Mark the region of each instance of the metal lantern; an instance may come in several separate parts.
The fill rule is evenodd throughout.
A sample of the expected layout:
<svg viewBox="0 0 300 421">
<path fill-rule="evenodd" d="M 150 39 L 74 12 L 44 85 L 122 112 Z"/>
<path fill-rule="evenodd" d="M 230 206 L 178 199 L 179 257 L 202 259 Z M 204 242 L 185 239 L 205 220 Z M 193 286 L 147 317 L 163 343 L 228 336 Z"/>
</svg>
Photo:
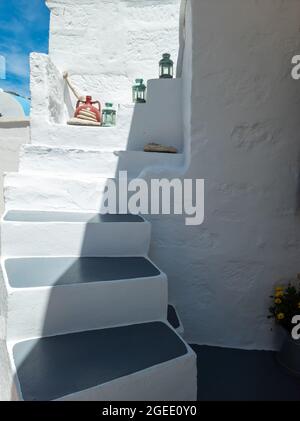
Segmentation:
<svg viewBox="0 0 300 421">
<path fill-rule="evenodd" d="M 169 79 L 173 78 L 173 70 L 174 62 L 170 59 L 171 55 L 167 53 L 165 53 L 159 63 L 160 73 L 160 78 L 169 78 Z"/>
<path fill-rule="evenodd" d="M 133 102 L 136 103 L 145 103 L 146 101 L 146 87 L 144 83 L 143 84 L 143 79 L 136 79 L 135 83 L 136 83 L 133 87 Z"/>
<path fill-rule="evenodd" d="M 111 127 L 116 125 L 116 111 L 117 110 L 113 109 L 113 104 L 111 103 L 106 103 L 105 106 L 105 108 L 103 108 L 102 115 L 102 126 L 107 127 Z"/>
</svg>

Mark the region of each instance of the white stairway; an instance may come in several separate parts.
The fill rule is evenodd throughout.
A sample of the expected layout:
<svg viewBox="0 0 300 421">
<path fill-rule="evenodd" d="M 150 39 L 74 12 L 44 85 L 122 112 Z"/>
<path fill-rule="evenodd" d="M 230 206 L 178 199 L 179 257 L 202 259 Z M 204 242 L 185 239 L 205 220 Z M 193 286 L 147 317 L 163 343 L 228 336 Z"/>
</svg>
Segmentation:
<svg viewBox="0 0 300 421">
<path fill-rule="evenodd" d="M 197 378 L 196 355 L 168 321 L 168 288 L 167 277 L 148 257 L 151 235 L 151 225 L 142 216 L 126 215 L 100 215 L 104 192 L 109 180 L 118 178 L 118 171 L 128 171 L 128 177 L 137 178 L 147 167 L 176 168 L 183 164 L 183 155 L 150 154 L 126 148 L 123 128 L 103 129 L 79 128 L 49 125 L 47 137 L 39 141 L 36 134 L 40 131 L 33 127 L 33 144 L 24 148 L 20 158 L 20 172 L 7 175 L 5 181 L 5 196 L 6 212 L 1 222 L 0 328 L 0 400 L 106 400 L 110 401 L 125 400 L 194 401 L 197 396 Z M 106 133 L 110 141 L 103 142 L 101 147 L 84 140 L 89 138 L 93 130 L 104 138 Z M 125 107 L 126 112 L 137 112 L 131 107 Z M 173 81 L 179 90 L 178 81 Z"/>
<path fill-rule="evenodd" d="M 2 222 L 2 253 L 1 257 L 2 279 L 2 321 L 3 329 L 0 349 L 1 355 L 1 399 L 30 400 L 196 400 L 196 358 L 194 353 L 167 321 L 168 300 L 167 278 L 147 256 L 150 240 L 150 224 L 140 216 L 126 215 L 101 215 L 71 212 L 25 211 L 7 211 Z"/>
</svg>

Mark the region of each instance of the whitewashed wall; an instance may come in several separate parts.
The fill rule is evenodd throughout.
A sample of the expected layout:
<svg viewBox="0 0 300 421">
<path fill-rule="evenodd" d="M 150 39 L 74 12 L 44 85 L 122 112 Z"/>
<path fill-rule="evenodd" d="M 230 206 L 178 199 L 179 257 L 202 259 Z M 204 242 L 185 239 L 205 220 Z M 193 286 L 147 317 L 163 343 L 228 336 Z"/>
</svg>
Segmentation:
<svg viewBox="0 0 300 421">
<path fill-rule="evenodd" d="M 30 139 L 29 126 L 29 120 L 23 120 L 25 121 L 6 122 L 8 123 L 0 122 L 0 216 L 4 211 L 3 188 L 3 173 L 8 172 L 13 172 L 18 170 L 19 160 L 19 154 L 20 148 L 23 144 L 28 143 Z"/>
<path fill-rule="evenodd" d="M 300 134 L 300 83 L 291 79 L 291 57 L 300 51 L 299 25 L 300 21 L 300 0 L 190 0 L 192 11 L 187 20 L 193 29 L 193 60 L 191 138 L 191 166 L 187 177 L 206 178 L 206 219 L 203 226 L 196 228 L 178 228 L 172 232 L 171 225 L 165 234 L 157 230 L 157 261 L 169 275 L 172 299 L 177 302 L 189 340 L 198 343 L 247 348 L 276 348 L 275 336 L 267 319 L 270 293 L 274 284 L 292 277 L 300 271 L 300 216 L 299 212 Z M 167 260 L 166 240 L 170 242 L 169 252 L 173 255 Z M 185 75 L 189 78 L 189 69 L 185 68 Z M 189 45 L 185 54 L 191 54 Z"/>
<path fill-rule="evenodd" d="M 132 102 L 131 89 L 134 79 L 142 77 L 146 80 L 158 77 L 158 63 L 163 52 L 170 52 L 176 62 L 178 50 L 178 27 L 180 0 L 119 0 L 115 1 L 105 0 L 47 0 L 46 2 L 51 11 L 51 31 L 49 53 L 52 60 L 61 71 L 69 71 L 72 80 L 78 89 L 84 93 L 91 93 L 103 101 L 108 100 L 118 103 L 128 103 Z M 170 39 L 174 40 L 170 45 Z"/>
<path fill-rule="evenodd" d="M 197 343 L 255 349 L 272 349 L 278 346 L 267 317 L 270 293 L 274 284 L 299 272 L 300 236 L 299 202 L 300 138 L 300 84 L 290 79 L 291 57 L 300 51 L 299 25 L 300 21 L 300 0 L 188 0 L 186 49 L 184 64 L 185 146 L 191 160 L 187 178 L 206 178 L 206 221 L 201 227 L 185 227 L 183 218 L 167 218 L 153 217 L 153 232 L 152 257 L 169 276 L 171 300 L 177 305 L 185 327 L 187 340 Z M 79 88 L 99 92 L 117 102 L 130 102 L 131 81 L 140 74 L 146 78 L 156 77 L 158 56 L 165 48 L 164 36 L 168 30 L 177 41 L 179 0 L 131 0 L 114 2 L 102 0 L 57 0 L 47 2 L 52 10 L 50 56 L 61 70 L 70 70 L 74 80 Z M 157 17 L 150 21 L 144 10 L 158 4 Z M 109 20 L 103 20 L 105 7 L 113 4 L 116 10 Z M 172 48 L 178 49 L 176 40 Z"/>
</svg>

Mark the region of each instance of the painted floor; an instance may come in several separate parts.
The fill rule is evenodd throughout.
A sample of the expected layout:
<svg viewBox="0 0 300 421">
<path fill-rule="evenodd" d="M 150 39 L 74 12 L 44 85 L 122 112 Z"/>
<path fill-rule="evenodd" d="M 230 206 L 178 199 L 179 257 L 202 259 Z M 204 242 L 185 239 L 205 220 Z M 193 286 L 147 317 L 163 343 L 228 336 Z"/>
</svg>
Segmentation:
<svg viewBox="0 0 300 421">
<path fill-rule="evenodd" d="M 198 360 L 198 401 L 299 401 L 300 401 L 300 379 L 289 375 L 277 362 L 275 358 L 275 353 L 269 352 L 236 350 L 192 345 L 193 348 L 197 354 Z"/>
<path fill-rule="evenodd" d="M 88 258 L 84 257 L 80 258 L 71 257 L 53 258 L 47 257 L 45 258 L 28 258 L 8 259 L 5 263 L 5 267 L 10 285 L 15 288 L 43 287 L 48 286 L 69 285 L 99 282 L 107 282 L 119 280 L 135 279 L 158 276 L 160 275 L 160 271 L 149 261 L 142 257 L 106 257 Z"/>
<path fill-rule="evenodd" d="M 15 345 L 13 352 L 24 400 L 33 401 L 49 401 L 99 385 L 113 380 L 177 358 L 187 353 L 187 347 L 168 326 L 160 322 L 143 324 L 63 335 L 21 342 Z"/>
</svg>

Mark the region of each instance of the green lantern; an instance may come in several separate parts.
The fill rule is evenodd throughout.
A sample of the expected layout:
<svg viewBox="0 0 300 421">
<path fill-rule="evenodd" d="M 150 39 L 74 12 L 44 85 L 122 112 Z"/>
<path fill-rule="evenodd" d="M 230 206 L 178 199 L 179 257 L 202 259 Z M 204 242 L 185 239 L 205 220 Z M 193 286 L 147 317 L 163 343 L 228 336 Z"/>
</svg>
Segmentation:
<svg viewBox="0 0 300 421">
<path fill-rule="evenodd" d="M 174 62 L 170 59 L 171 55 L 167 53 L 165 53 L 159 63 L 159 68 L 160 78 L 166 78 L 170 79 L 173 78 L 173 70 Z"/>
<path fill-rule="evenodd" d="M 116 112 L 113 108 L 113 104 L 111 103 L 106 103 L 105 106 L 102 111 L 102 126 L 105 127 L 111 127 L 116 125 Z"/>
<path fill-rule="evenodd" d="M 133 87 L 133 102 L 136 103 L 146 103 L 146 87 L 144 83 L 143 84 L 143 79 L 136 79 L 135 83 L 136 83 Z"/>
</svg>

